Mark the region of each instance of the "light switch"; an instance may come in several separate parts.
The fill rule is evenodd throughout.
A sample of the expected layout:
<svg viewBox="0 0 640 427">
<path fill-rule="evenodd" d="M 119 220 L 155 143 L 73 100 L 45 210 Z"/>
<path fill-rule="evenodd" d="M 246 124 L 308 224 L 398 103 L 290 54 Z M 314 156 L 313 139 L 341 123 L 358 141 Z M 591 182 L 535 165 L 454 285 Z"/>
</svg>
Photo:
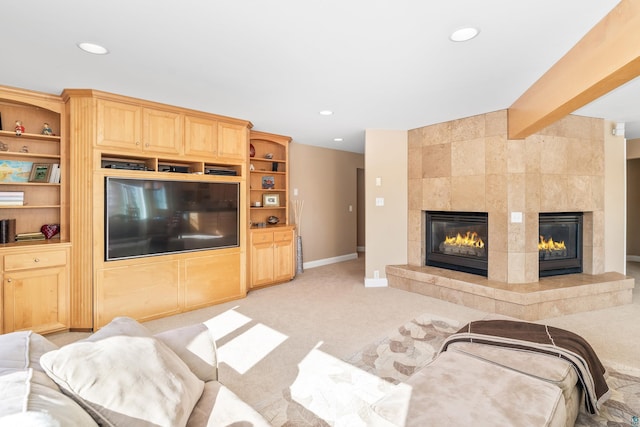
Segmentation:
<svg viewBox="0 0 640 427">
<path fill-rule="evenodd" d="M 523 213 L 521 212 L 511 212 L 511 222 L 514 223 L 522 223 L 523 221 Z"/>
<path fill-rule="evenodd" d="M 294 188 L 293 191 L 293 196 L 298 196 L 298 188 Z"/>
<path fill-rule="evenodd" d="M 351 205 L 348 206 L 348 211 L 351 212 L 353 211 L 353 206 Z"/>
<path fill-rule="evenodd" d="M 374 185 L 378 186 L 381 186 L 381 177 L 376 177 L 376 181 L 375 179 L 376 184 Z"/>
<path fill-rule="evenodd" d="M 379 197 L 377 198 L 376 198 L 375 202 L 376 206 L 384 206 L 384 198 L 380 197 Z"/>
</svg>

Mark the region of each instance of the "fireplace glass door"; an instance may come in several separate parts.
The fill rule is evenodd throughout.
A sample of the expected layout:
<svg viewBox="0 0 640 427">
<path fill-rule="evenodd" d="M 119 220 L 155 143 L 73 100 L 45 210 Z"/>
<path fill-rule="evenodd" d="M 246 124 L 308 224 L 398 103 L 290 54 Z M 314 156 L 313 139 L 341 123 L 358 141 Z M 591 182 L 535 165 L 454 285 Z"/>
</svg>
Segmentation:
<svg viewBox="0 0 640 427">
<path fill-rule="evenodd" d="M 444 268 L 487 276 L 488 242 L 488 218 L 487 213 L 464 212 L 426 212 L 426 265 Z"/>
<path fill-rule="evenodd" d="M 577 273 L 582 273 L 582 213 L 539 213 L 539 240 L 538 244 L 539 256 L 539 277 L 555 275 Z"/>
</svg>

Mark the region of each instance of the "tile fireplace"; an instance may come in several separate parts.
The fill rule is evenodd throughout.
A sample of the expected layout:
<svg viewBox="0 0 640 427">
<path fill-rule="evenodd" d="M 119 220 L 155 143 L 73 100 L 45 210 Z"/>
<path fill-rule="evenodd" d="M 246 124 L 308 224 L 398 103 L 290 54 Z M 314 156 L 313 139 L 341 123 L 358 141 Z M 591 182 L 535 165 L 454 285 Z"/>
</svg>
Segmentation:
<svg viewBox="0 0 640 427">
<path fill-rule="evenodd" d="M 545 277 L 555 275 L 578 273 L 582 273 L 582 213 L 539 213 L 539 240 L 538 244 L 539 258 L 539 277 Z"/>
<path fill-rule="evenodd" d="M 508 115 L 506 109 L 413 129 L 408 134 L 408 205 L 407 265 L 387 265 L 385 272 L 390 286 L 490 312 L 528 320 L 534 320 L 631 303 L 634 280 L 619 272 L 605 272 L 605 144 L 617 144 L 605 120 L 569 115 L 523 140 L 510 140 L 507 134 Z M 438 216 L 430 226 L 425 219 L 426 213 L 443 213 L 486 212 L 484 226 L 465 216 L 458 224 L 450 224 Z M 468 237 L 471 241 L 481 239 L 485 247 L 447 247 L 442 243 L 448 237 L 456 241 Z M 546 223 L 546 213 L 581 212 L 571 224 L 561 217 L 556 223 Z M 540 235 L 567 246 L 548 253 L 539 249 Z M 453 253 L 464 260 L 462 265 L 451 266 L 449 259 Z"/>
<path fill-rule="evenodd" d="M 425 215 L 426 221 L 426 265 L 439 267 L 481 275 L 487 277 L 488 243 L 488 213 L 462 212 L 433 212 L 427 211 Z"/>
</svg>

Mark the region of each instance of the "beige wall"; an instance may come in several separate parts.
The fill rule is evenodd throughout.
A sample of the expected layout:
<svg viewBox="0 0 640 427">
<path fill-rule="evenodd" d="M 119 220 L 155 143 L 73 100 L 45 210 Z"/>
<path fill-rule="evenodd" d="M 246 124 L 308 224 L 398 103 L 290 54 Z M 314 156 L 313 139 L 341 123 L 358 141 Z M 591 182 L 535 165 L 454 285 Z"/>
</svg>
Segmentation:
<svg viewBox="0 0 640 427">
<path fill-rule="evenodd" d="M 304 201 L 300 233 L 303 241 L 303 259 L 305 268 L 321 265 L 357 257 L 357 168 L 364 168 L 364 154 L 335 150 L 301 144 L 293 142 L 290 146 L 290 177 L 289 188 L 291 201 L 298 199 Z M 290 205 L 291 224 L 293 221 L 293 210 Z M 298 189 L 298 196 L 294 196 L 294 189 Z"/>
<path fill-rule="evenodd" d="M 365 236 L 366 236 L 365 197 L 365 173 L 363 168 L 359 168 L 357 172 L 358 198 L 357 202 L 358 208 L 357 242 L 358 250 L 364 250 L 366 242 Z"/>
<path fill-rule="evenodd" d="M 389 264 L 405 264 L 407 257 L 407 131 L 381 130 L 367 130 L 365 136 L 365 168 L 366 240 L 365 285 L 370 286 L 386 286 L 385 266 Z M 384 206 L 376 206 L 376 198 L 384 198 Z M 380 185 L 376 185 L 376 178 L 380 178 Z"/>
<path fill-rule="evenodd" d="M 626 159 L 633 159 L 640 158 L 640 139 L 631 139 L 627 141 Z"/>
<path fill-rule="evenodd" d="M 615 271 L 626 274 L 626 209 L 627 199 L 626 184 L 627 180 L 626 173 L 626 145 L 624 136 L 614 136 L 611 131 L 615 126 L 615 122 L 605 121 L 604 134 L 605 177 L 604 208 L 605 213 L 604 234 L 604 271 Z"/>
<path fill-rule="evenodd" d="M 640 139 L 627 140 L 627 177 L 627 230 L 626 234 L 627 242 L 627 256 L 631 259 L 636 260 L 640 260 L 640 225 Z"/>
</svg>

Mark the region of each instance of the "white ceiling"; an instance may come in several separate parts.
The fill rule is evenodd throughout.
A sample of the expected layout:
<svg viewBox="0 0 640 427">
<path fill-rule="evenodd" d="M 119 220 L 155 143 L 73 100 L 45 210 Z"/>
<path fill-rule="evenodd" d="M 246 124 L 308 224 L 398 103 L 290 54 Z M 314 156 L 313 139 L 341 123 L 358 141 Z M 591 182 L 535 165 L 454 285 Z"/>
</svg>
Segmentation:
<svg viewBox="0 0 640 427">
<path fill-rule="evenodd" d="M 255 129 L 289 135 L 297 142 L 362 153 L 365 129 L 408 129 L 507 108 L 617 4 L 618 0 L 439 0 L 180 0 L 67 0 L 56 2 L 41 0 L 3 0 L 4 19 L 0 27 L 0 84 L 59 94 L 65 88 L 91 88 L 251 120 Z M 640 106 L 626 100 L 621 89 L 583 109 L 577 113 L 619 121 L 640 122 Z M 465 43 L 453 43 L 447 38 L 453 30 L 472 24 L 482 31 L 476 39 Z M 75 47 L 82 40 L 102 44 L 111 51 L 106 57 L 87 54 Z M 325 118 L 317 113 L 327 108 L 335 113 Z M 638 83 L 626 85 L 638 93 Z M 627 123 L 627 139 L 631 137 L 631 125 Z M 332 141 L 339 136 L 344 142 Z"/>
</svg>

